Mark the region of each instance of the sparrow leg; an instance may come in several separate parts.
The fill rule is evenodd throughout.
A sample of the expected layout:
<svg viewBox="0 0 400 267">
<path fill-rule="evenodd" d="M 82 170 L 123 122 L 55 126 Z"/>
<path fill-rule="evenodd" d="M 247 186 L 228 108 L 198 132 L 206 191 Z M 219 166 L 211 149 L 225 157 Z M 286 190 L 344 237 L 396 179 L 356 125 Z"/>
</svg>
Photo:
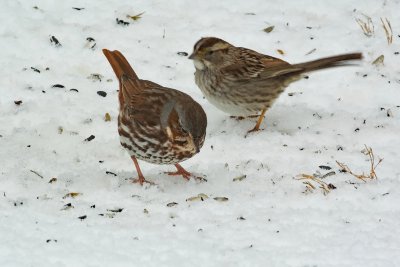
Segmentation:
<svg viewBox="0 0 400 267">
<path fill-rule="evenodd" d="M 267 109 L 263 109 L 255 126 L 252 130 L 250 130 L 247 132 L 248 134 L 252 132 L 259 131 L 259 128 L 264 118 L 264 117 L 266 110 Z"/>
<path fill-rule="evenodd" d="M 175 164 L 175 166 L 177 169 L 177 171 L 175 172 L 166 172 L 166 174 L 174 176 L 176 175 L 180 175 L 187 180 L 190 180 L 190 178 L 192 175 L 191 173 L 187 171 L 179 164 Z"/>
<path fill-rule="evenodd" d="M 131 159 L 132 159 L 134 163 L 138 174 L 138 178 L 137 179 L 133 179 L 133 183 L 139 183 L 142 187 L 143 185 L 143 183 L 148 183 L 152 185 L 153 185 L 156 183 L 146 180 L 144 177 L 139 166 L 138 162 L 136 158 L 132 156 Z"/>
</svg>

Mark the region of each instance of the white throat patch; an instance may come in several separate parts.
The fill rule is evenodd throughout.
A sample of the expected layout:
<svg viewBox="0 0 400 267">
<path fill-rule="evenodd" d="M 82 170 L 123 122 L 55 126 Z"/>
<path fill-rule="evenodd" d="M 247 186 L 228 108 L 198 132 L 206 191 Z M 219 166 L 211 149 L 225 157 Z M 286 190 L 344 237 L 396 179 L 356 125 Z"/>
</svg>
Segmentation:
<svg viewBox="0 0 400 267">
<path fill-rule="evenodd" d="M 194 64 L 196 69 L 200 70 L 204 70 L 205 68 L 205 66 L 202 61 L 196 60 L 194 60 Z"/>
</svg>

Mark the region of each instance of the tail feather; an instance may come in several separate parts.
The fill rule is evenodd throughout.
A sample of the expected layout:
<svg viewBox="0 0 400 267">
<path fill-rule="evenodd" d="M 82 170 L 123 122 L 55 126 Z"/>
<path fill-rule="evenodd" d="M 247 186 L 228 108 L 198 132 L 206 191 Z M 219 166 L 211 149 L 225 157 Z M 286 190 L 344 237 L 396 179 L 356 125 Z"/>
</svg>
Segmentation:
<svg viewBox="0 0 400 267">
<path fill-rule="evenodd" d="M 317 70 L 321 69 L 337 67 L 342 66 L 348 66 L 355 65 L 354 60 L 358 60 L 362 59 L 362 54 L 360 53 L 353 53 L 349 54 L 346 54 L 329 57 L 316 60 L 298 64 L 294 64 L 293 67 L 299 68 L 303 70 L 300 72 L 308 72 Z"/>
<path fill-rule="evenodd" d="M 116 50 L 114 51 L 110 51 L 106 49 L 103 49 L 103 52 L 113 69 L 115 74 L 119 81 L 120 97 L 120 102 L 122 105 L 125 101 L 129 102 L 129 99 L 132 99 L 133 95 L 137 93 L 143 89 L 141 85 L 140 80 L 129 63 L 124 56 L 120 52 Z"/>
</svg>

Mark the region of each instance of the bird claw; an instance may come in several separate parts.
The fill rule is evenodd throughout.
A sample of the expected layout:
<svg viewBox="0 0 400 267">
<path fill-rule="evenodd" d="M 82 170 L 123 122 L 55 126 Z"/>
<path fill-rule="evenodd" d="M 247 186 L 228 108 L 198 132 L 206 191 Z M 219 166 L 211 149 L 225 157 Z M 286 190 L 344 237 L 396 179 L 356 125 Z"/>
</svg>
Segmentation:
<svg viewBox="0 0 400 267">
<path fill-rule="evenodd" d="M 247 136 L 253 133 L 264 130 L 265 129 L 259 129 L 261 128 L 254 127 L 254 128 L 248 131 L 247 132 L 245 136 L 246 139 L 247 137 Z"/>
<path fill-rule="evenodd" d="M 166 172 L 164 173 L 171 176 L 175 176 L 180 175 L 187 180 L 190 180 L 190 178 L 192 175 L 191 173 L 182 171 L 177 171 L 173 172 Z"/>
<path fill-rule="evenodd" d="M 203 178 L 205 177 L 196 176 L 191 173 L 190 173 L 185 170 L 178 170 L 174 172 L 166 172 L 164 173 L 171 176 L 175 176 L 179 175 L 181 176 L 185 179 L 189 181 L 191 177 L 196 180 L 197 180 L 201 182 L 207 182 L 207 179 Z"/>
<path fill-rule="evenodd" d="M 142 187 L 144 183 L 147 183 L 151 185 L 157 185 L 154 182 L 147 180 L 143 177 L 142 177 L 138 176 L 140 177 L 134 179 L 133 177 L 132 179 L 132 183 L 139 183 Z"/>
</svg>

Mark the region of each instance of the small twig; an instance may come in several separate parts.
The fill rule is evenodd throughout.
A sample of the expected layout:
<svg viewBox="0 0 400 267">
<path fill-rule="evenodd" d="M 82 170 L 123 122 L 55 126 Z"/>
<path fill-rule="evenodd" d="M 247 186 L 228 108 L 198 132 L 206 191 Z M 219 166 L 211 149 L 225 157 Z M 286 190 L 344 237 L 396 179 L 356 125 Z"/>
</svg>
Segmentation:
<svg viewBox="0 0 400 267">
<path fill-rule="evenodd" d="M 384 21 L 382 18 L 380 18 L 385 32 L 388 44 L 389 46 L 393 41 L 393 34 L 391 25 L 388 19 L 386 17 Z"/>
<path fill-rule="evenodd" d="M 378 163 L 375 164 L 375 156 L 372 149 L 366 145 L 365 146 L 364 144 L 365 148 L 362 152 L 369 157 L 370 165 L 370 171 L 369 175 L 363 174 L 365 173 L 360 174 L 356 174 L 353 172 L 351 170 L 346 164 L 336 161 L 336 162 L 342 169 L 343 170 L 353 176 L 365 182 L 366 182 L 366 179 L 370 179 L 370 180 L 374 179 L 378 179 L 376 172 L 376 169 L 379 164 L 383 161 L 383 159 L 379 159 Z"/>
<path fill-rule="evenodd" d="M 35 174 L 41 178 L 43 179 L 44 177 L 37 172 L 33 170 L 31 170 L 29 171 Z"/>
<path fill-rule="evenodd" d="M 298 180 L 308 180 L 303 182 L 306 186 L 306 193 L 307 191 L 311 192 L 317 188 L 310 182 L 312 181 L 317 183 L 322 190 L 324 195 L 328 194 L 331 190 L 331 189 L 336 187 L 328 186 L 330 185 L 320 179 L 312 175 L 305 174 L 304 174 L 297 175 L 299 176 L 294 179 Z"/>
<path fill-rule="evenodd" d="M 373 36 L 374 32 L 374 25 L 371 18 L 368 16 L 364 14 L 362 14 L 366 20 L 365 21 L 361 19 L 357 18 L 356 17 L 356 22 L 358 23 L 362 30 L 364 34 L 368 37 L 369 37 Z"/>
</svg>

